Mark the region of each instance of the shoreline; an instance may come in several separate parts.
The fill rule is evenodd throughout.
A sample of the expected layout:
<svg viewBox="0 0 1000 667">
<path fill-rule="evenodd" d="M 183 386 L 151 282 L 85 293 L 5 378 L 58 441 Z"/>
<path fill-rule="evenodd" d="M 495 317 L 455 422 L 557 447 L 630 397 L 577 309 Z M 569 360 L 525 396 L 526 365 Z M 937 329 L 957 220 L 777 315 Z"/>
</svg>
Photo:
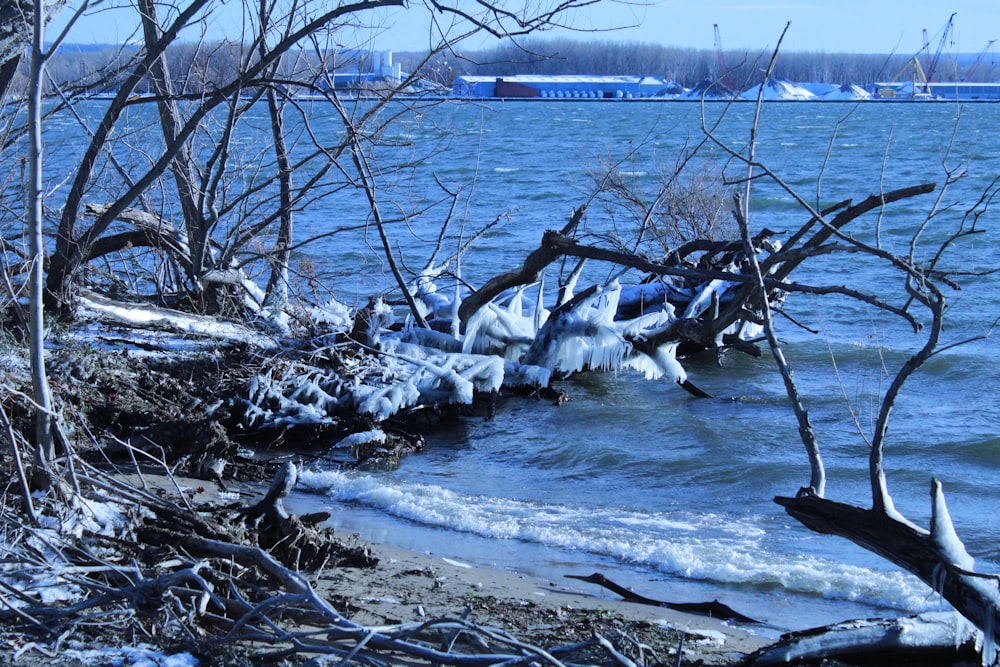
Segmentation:
<svg viewBox="0 0 1000 667">
<path fill-rule="evenodd" d="M 609 626 L 633 634 L 659 654 L 661 661 L 675 661 L 678 637 L 683 636 L 684 663 L 727 666 L 740 664 L 747 655 L 775 641 L 782 631 L 772 626 L 741 624 L 655 606 L 626 601 L 602 588 L 589 584 L 539 577 L 517 571 L 471 563 L 449 554 L 446 543 L 435 551 L 421 551 L 400 547 L 337 528 L 338 539 L 366 547 L 378 560 L 376 567 L 332 567 L 305 573 L 317 592 L 353 622 L 374 627 L 439 618 L 462 618 L 506 632 L 527 643 L 547 648 L 585 640 Z M 198 489 L 194 497 L 200 503 L 222 506 L 237 497 L 249 504 L 264 491 L 262 487 L 252 482 L 233 483 L 225 492 L 215 484 L 182 477 L 175 478 L 176 486 L 166 478 L 146 475 L 146 481 L 169 496 Z M 287 507 L 293 514 L 314 510 L 309 505 L 286 497 Z M 740 610 L 752 616 L 756 610 Z"/>
<path fill-rule="evenodd" d="M 516 636 L 541 630 L 570 636 L 569 625 L 591 626 L 596 617 L 626 626 L 637 625 L 655 634 L 658 629 L 665 637 L 683 633 L 685 658 L 711 665 L 736 665 L 748 654 L 775 640 L 754 632 L 756 628 L 734 624 L 709 617 L 594 595 L 562 583 L 515 572 L 469 564 L 443 554 L 421 553 L 384 544 L 361 540 L 380 561 L 374 569 L 338 568 L 326 571 L 319 576 L 318 589 L 325 593 L 351 600 L 353 621 L 372 625 L 468 615 L 471 620 L 508 631 Z"/>
</svg>

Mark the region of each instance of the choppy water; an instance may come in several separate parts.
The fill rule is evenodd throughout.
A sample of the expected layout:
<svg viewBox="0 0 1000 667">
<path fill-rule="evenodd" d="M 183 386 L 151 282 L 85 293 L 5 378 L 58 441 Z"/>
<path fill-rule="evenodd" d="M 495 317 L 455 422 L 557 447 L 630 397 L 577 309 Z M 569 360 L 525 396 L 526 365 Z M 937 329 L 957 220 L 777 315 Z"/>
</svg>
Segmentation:
<svg viewBox="0 0 1000 667">
<path fill-rule="evenodd" d="M 564 406 L 517 398 L 504 400 L 493 422 L 474 416 L 430 435 L 428 450 L 390 473 L 318 473 L 306 479 L 335 513 L 334 523 L 376 539 L 549 576 L 602 569 L 651 596 L 675 600 L 719 598 L 784 627 L 797 627 L 849 617 L 939 608 L 940 603 L 923 584 L 844 540 L 813 534 L 783 514 L 771 498 L 794 493 L 809 477 L 794 419 L 771 361 L 733 354 L 722 360 L 700 359 L 685 364 L 693 380 L 717 398 L 698 401 L 677 388 L 629 374 L 588 374 L 563 384 L 573 399 Z M 471 273 L 515 266 L 546 228 L 561 226 L 586 189 L 584 170 L 602 155 L 622 156 L 631 146 L 649 142 L 630 167 L 639 184 L 698 135 L 700 108 L 691 104 L 556 104 L 455 107 L 439 112 L 456 130 L 448 150 L 426 166 L 446 179 L 477 178 L 470 210 L 488 220 L 501 202 L 517 209 L 509 228 L 491 237 L 465 267 Z M 840 105 L 776 104 L 764 109 L 759 157 L 806 197 L 826 203 L 926 181 L 943 182 L 941 163 L 951 143 L 949 167 L 966 166 L 970 176 L 944 200 L 968 208 L 987 181 L 1000 173 L 1000 145 L 990 133 L 1000 122 L 1000 107 L 898 104 Z M 888 457 L 890 489 L 901 512 L 927 525 L 931 474 L 942 478 L 959 531 L 983 568 L 996 567 L 1000 466 L 997 347 L 991 339 L 942 354 L 914 379 L 895 411 Z M 887 317 L 840 301 L 792 296 L 787 307 L 819 336 L 782 324 L 787 350 L 821 438 L 832 498 L 867 504 L 866 446 L 855 431 L 850 411 L 868 428 L 875 415 L 871 394 L 886 385 L 881 365 L 898 364 L 917 339 Z M 955 295 L 949 341 L 981 333 L 1000 311 L 996 278 Z M 791 229 L 805 217 L 783 191 L 763 186 L 755 190 L 753 220 L 774 229 Z M 933 200 L 926 198 L 901 205 L 881 222 L 888 242 L 899 244 Z M 860 266 L 824 266 L 825 282 L 855 281 L 862 288 L 885 279 Z M 992 234 L 968 242 L 959 255 L 979 268 L 995 263 Z M 719 130 L 727 142 L 745 143 L 751 108 L 744 105 Z M 821 280 L 819 272 L 806 269 L 797 278 Z"/>
<path fill-rule="evenodd" d="M 309 494 L 298 501 L 329 507 L 335 524 L 373 539 L 553 577 L 598 569 L 652 597 L 681 601 L 718 598 L 744 612 L 789 628 L 849 617 L 937 608 L 940 604 L 924 585 L 842 539 L 813 534 L 785 515 L 771 498 L 794 493 L 809 480 L 807 461 L 772 361 L 731 354 L 720 361 L 702 358 L 684 363 L 693 381 L 716 397 L 699 401 L 671 384 L 646 381 L 630 373 L 585 374 L 560 385 L 573 399 L 563 406 L 522 398 L 503 398 L 494 421 L 473 415 L 429 435 L 427 452 L 406 459 L 397 471 L 380 473 L 311 470 L 304 478 Z M 560 228 L 588 193 L 587 170 L 605 156 L 628 160 L 624 169 L 639 186 L 651 186 L 658 169 L 672 166 L 680 148 L 700 140 L 700 106 L 688 103 L 561 103 L 448 104 L 408 118 L 393 130 L 416 158 L 433 142 L 444 149 L 396 176 L 393 197 L 434 200 L 432 173 L 445 184 L 466 186 L 459 212 L 467 232 L 511 209 L 510 221 L 482 240 L 463 260 L 462 275 L 475 281 L 519 264 L 547 228 Z M 764 108 L 758 157 L 809 200 L 828 203 L 928 181 L 944 182 L 942 164 L 970 172 L 941 202 L 940 225 L 926 235 L 940 238 L 1000 170 L 1000 105 L 773 103 Z M 999 566 L 1000 377 L 996 342 L 988 339 L 949 351 L 931 362 L 908 386 L 894 413 L 887 456 L 890 489 L 898 509 L 918 523 L 928 522 L 930 477 L 942 479 L 959 532 L 983 569 Z M 838 299 L 791 296 L 786 308 L 818 335 L 781 322 L 781 333 L 820 439 L 828 470 L 830 498 L 867 504 L 866 449 L 850 414 L 867 430 L 875 416 L 872 393 L 886 386 L 882 365 L 897 366 L 920 340 L 888 317 Z M 386 279 L 377 259 L 357 268 L 375 239 L 339 235 L 300 251 L 334 294 L 366 296 Z M 1000 285 L 994 276 L 953 295 L 947 342 L 981 335 L 1000 312 Z M 806 217 L 787 193 L 762 183 L 754 190 L 752 222 L 780 230 L 795 229 Z M 864 265 L 843 260 L 801 269 L 797 280 L 896 289 L 900 286 Z M 898 204 L 880 223 L 885 243 L 899 250 L 934 201 L 933 196 Z M 358 223 L 342 199 L 334 196 L 312 204 L 298 216 L 299 234 L 322 233 L 333 225 Z M 963 242 L 952 256 L 952 263 L 978 269 L 996 266 L 995 213 L 983 220 L 990 233 Z M 413 267 L 428 253 L 443 215 L 440 209 L 409 222 L 426 246 L 399 235 Z M 747 141 L 752 107 L 738 104 L 717 132 L 737 147 Z M 585 223 L 591 231 L 610 223 L 596 206 Z M 876 217 L 854 223 L 854 232 L 870 238 Z"/>
</svg>

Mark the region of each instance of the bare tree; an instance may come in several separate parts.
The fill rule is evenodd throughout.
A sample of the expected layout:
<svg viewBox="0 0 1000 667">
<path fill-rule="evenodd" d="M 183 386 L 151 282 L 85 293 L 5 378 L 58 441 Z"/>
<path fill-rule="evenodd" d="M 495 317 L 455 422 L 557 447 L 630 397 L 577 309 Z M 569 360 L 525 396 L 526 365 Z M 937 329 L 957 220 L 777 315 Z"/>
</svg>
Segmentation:
<svg viewBox="0 0 1000 667">
<path fill-rule="evenodd" d="M 310 92 L 336 108 L 337 92 L 313 63 L 323 63 L 329 50 L 316 48 L 322 43 L 333 44 L 338 30 L 349 29 L 379 8 L 402 7 L 400 0 L 350 3 L 331 8 L 313 2 L 294 5 L 245 6 L 247 32 L 241 45 L 198 47 L 226 57 L 236 67 L 217 71 L 207 86 L 200 54 L 195 52 L 183 77 L 171 71 L 166 54 L 182 33 L 217 9 L 210 0 L 195 0 L 160 16 L 158 3 L 146 2 L 140 9 L 144 50 L 126 63 L 126 72 L 98 125 L 88 129 L 91 139 L 69 185 L 48 270 L 47 291 L 53 303 L 71 304 L 72 286 L 90 262 L 113 253 L 151 250 L 163 255 L 180 282 L 171 286 L 174 292 L 211 307 L 205 292 L 219 279 L 231 281 L 233 269 L 245 269 L 255 261 L 276 267 L 268 292 L 278 288 L 292 246 L 291 212 L 308 201 L 366 182 L 366 156 L 357 161 L 359 147 L 370 154 L 383 127 L 407 112 L 382 113 L 393 103 L 417 104 L 399 95 L 417 82 L 411 77 L 366 92 L 374 106 L 343 120 L 350 136 L 365 137 L 363 144 L 331 144 L 309 130 L 310 114 L 297 106 L 296 132 L 303 142 L 287 145 L 288 122 L 283 119 L 278 100 L 295 92 Z M 471 12 L 459 5 L 433 3 L 408 10 L 434 12 L 432 53 L 445 52 L 455 40 L 477 31 L 518 37 L 557 24 L 562 14 L 593 0 L 569 0 L 511 11 L 501 4 L 485 5 Z M 116 155 L 116 135 L 125 129 L 125 118 L 139 118 L 148 104 L 156 106 L 160 138 L 144 146 L 149 158 L 141 165 L 133 154 L 127 177 L 111 182 L 103 166 Z M 275 148 L 271 159 L 234 152 L 232 141 L 258 94 L 269 102 Z M 276 226 L 275 253 L 249 252 L 249 247 Z M 377 211 L 370 197 L 350 217 L 364 222 L 364 211 Z M 136 97 L 148 85 L 151 97 Z M 320 59 L 303 58 L 310 48 Z"/>
<path fill-rule="evenodd" d="M 27 226 L 29 238 L 29 312 L 30 356 L 32 372 L 32 394 L 35 416 L 35 483 L 47 491 L 53 484 L 55 452 L 52 424 L 53 418 L 53 403 L 46 372 L 44 352 L 45 326 L 43 293 L 44 253 L 43 191 L 42 92 L 45 61 L 48 55 L 44 52 L 45 22 L 44 4 L 40 4 L 31 14 L 31 40 L 29 64 L 28 103 L 28 128 L 29 132 L 27 192 Z"/>
<path fill-rule="evenodd" d="M 774 499 L 791 515 L 816 532 L 843 536 L 914 574 L 940 594 L 986 635 L 983 664 L 993 664 L 997 657 L 995 647 L 1000 640 L 1000 595 L 997 588 L 998 575 L 979 573 L 953 526 L 939 480 L 930 479 L 931 519 L 927 530 L 906 519 L 894 506 L 887 483 L 885 457 L 890 415 L 907 381 L 932 358 L 971 340 L 942 341 L 948 290 L 958 290 L 958 273 L 944 268 L 944 259 L 951 246 L 983 231 L 978 222 L 1000 192 L 1000 179 L 995 179 L 938 245 L 923 249 L 921 241 L 936 218 L 945 190 L 963 176 L 961 170 L 949 170 L 931 212 L 913 230 L 905 255 L 892 252 L 883 246 L 876 227 L 875 242 L 866 242 L 842 232 L 840 223 L 815 209 L 754 156 L 758 118 L 754 119 L 747 153 L 732 150 L 705 128 L 715 143 L 746 165 L 744 190 L 735 210 L 761 305 L 766 336 L 799 423 L 799 433 L 810 460 L 811 480 L 795 497 L 781 497 Z M 774 328 L 768 298 L 768 265 L 752 252 L 749 200 L 751 184 L 762 175 L 786 190 L 813 218 L 809 225 L 815 224 L 835 242 L 825 248 L 808 242 L 802 247 L 810 253 L 831 251 L 868 257 L 901 276 L 903 305 L 890 310 L 913 324 L 924 318 L 922 342 L 895 372 L 880 401 L 871 437 L 858 430 L 869 450 L 868 471 L 871 488 L 870 509 L 825 499 L 826 478 L 818 440 Z M 886 205 L 888 192 L 871 196 L 872 208 Z M 766 72 L 772 71 L 779 53 L 776 48 Z M 782 250 L 802 240 L 797 233 Z M 959 272 L 966 277 L 983 276 L 982 272 Z M 995 322 L 974 340 L 990 335 Z M 895 295 L 883 294 L 879 298 L 886 301 Z"/>
</svg>

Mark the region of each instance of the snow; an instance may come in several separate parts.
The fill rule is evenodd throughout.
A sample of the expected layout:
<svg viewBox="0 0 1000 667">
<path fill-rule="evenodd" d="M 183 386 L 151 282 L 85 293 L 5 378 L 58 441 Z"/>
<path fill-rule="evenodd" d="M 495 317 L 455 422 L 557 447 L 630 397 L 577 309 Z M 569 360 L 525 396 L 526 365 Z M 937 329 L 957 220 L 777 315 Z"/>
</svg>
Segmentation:
<svg viewBox="0 0 1000 667">
<path fill-rule="evenodd" d="M 40 516 L 40 527 L 27 533 L 25 543 L 44 560 L 44 566 L 27 565 L 15 550 L 23 545 L 11 543 L 0 548 L 0 580 L 8 587 L 47 604 L 79 601 L 83 596 L 83 591 L 75 584 L 57 573 L 58 565 L 72 566 L 63 554 L 68 542 L 78 542 L 91 533 L 118 539 L 126 538 L 131 522 L 120 504 L 74 495 L 71 502 L 64 507 L 57 516 L 47 514 Z M 11 597 L 6 603 L 15 606 L 25 605 L 18 597 Z M 105 552 L 99 547 L 91 547 L 97 557 Z"/>
<path fill-rule="evenodd" d="M 342 439 L 332 446 L 335 448 L 349 448 L 370 443 L 385 443 L 387 439 L 386 433 L 380 429 L 373 429 L 366 431 L 352 434 Z"/>
<path fill-rule="evenodd" d="M 59 653 L 60 658 L 70 661 L 76 661 L 80 664 L 85 665 L 116 667 L 196 667 L 201 663 L 193 656 L 187 652 L 168 654 L 147 645 L 139 645 L 132 647 L 107 647 L 99 648 L 87 647 L 79 642 L 79 647 L 73 646 L 61 649 Z"/>
<path fill-rule="evenodd" d="M 82 293 L 80 297 L 78 315 L 81 320 L 92 319 L 99 319 L 103 321 L 114 321 L 124 325 L 145 328 L 155 327 L 178 333 L 202 336 L 216 340 L 246 343 L 262 349 L 275 349 L 278 343 L 272 338 L 236 322 L 231 322 L 217 318 L 195 315 L 179 311 L 142 304 L 134 304 L 114 301 L 93 293 Z"/>
<path fill-rule="evenodd" d="M 749 89 L 741 94 L 742 99 L 757 100 L 763 86 L 763 92 L 760 96 L 765 100 L 785 100 L 806 101 L 815 100 L 816 96 L 805 87 L 791 82 L 775 79 L 769 79 L 764 83 Z"/>
<path fill-rule="evenodd" d="M 822 95 L 820 99 L 827 100 L 866 100 L 871 99 L 872 95 L 861 87 L 854 84 L 846 84 L 837 88 Z"/>
<path fill-rule="evenodd" d="M 948 561 L 962 569 L 972 571 L 974 567 L 974 559 L 968 553 L 956 532 L 949 514 L 940 482 L 934 478 L 932 482 L 932 513 L 930 534 L 933 542 Z"/>
</svg>

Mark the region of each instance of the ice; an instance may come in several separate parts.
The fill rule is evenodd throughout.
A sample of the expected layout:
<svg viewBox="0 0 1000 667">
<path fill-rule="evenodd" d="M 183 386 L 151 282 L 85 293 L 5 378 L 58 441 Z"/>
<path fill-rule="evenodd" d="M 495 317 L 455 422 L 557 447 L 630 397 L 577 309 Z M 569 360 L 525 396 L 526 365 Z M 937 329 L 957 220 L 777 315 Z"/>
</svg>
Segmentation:
<svg viewBox="0 0 1000 667">
<path fill-rule="evenodd" d="M 932 498 L 931 539 L 945 558 L 953 564 L 967 571 L 972 571 L 974 567 L 974 559 L 968 552 L 956 532 L 949 514 L 940 482 L 935 479 L 932 483 Z"/>
<path fill-rule="evenodd" d="M 373 443 L 382 443 L 386 442 L 387 436 L 385 432 L 380 429 L 373 429 L 366 431 L 352 434 L 338 441 L 333 447 L 336 448 L 349 448 L 364 444 Z"/>
<path fill-rule="evenodd" d="M 505 308 L 493 302 L 487 304 L 473 315 L 467 326 L 462 349 L 465 353 L 494 354 L 511 359 L 519 358 L 535 338 L 535 318 L 523 316 L 521 298 L 516 298 Z"/>
<path fill-rule="evenodd" d="M 538 388 L 548 386 L 551 378 L 551 369 L 539 366 L 524 364 L 509 361 L 505 363 L 503 385 L 510 387 L 531 387 Z"/>
<path fill-rule="evenodd" d="M 603 369 L 620 368 L 625 357 L 631 350 L 631 345 L 622 339 L 614 319 L 621 290 L 619 283 L 615 281 L 603 288 L 593 289 L 589 296 L 578 298 L 572 308 L 564 308 L 557 311 L 547 320 L 520 361 L 532 365 L 543 366 L 562 373 L 574 373 L 586 368 Z"/>
<path fill-rule="evenodd" d="M 683 315 L 684 318 L 691 318 L 700 316 L 712 303 L 713 295 L 718 296 L 720 301 L 723 292 L 735 283 L 728 282 L 719 279 L 715 279 L 706 284 L 697 295 L 689 304 Z"/>
<path fill-rule="evenodd" d="M 320 306 L 313 307 L 308 311 L 311 321 L 316 324 L 323 324 L 329 327 L 333 331 L 345 331 L 350 329 L 353 322 L 353 318 L 348 307 L 332 297 L 330 300 Z"/>
<path fill-rule="evenodd" d="M 250 427 L 283 426 L 329 423 L 342 411 L 358 411 L 380 422 L 418 404 L 470 404 L 479 392 L 496 392 L 502 387 L 547 387 L 552 379 L 585 370 L 637 369 L 649 378 L 683 382 L 688 376 L 676 357 L 678 339 L 670 333 L 682 308 L 685 317 L 698 317 L 714 302 L 724 302 L 733 283 L 715 279 L 696 287 L 677 287 L 668 280 L 625 286 L 615 279 L 604 285 L 593 285 L 550 312 L 544 305 L 544 281 L 537 282 L 537 299 L 528 298 L 534 284 L 507 290 L 480 308 L 467 322 L 464 334 L 458 333 L 457 312 L 463 287 L 456 287 L 452 299 L 439 290 L 428 273 L 420 277 L 413 291 L 423 315 L 432 317 L 433 328 L 417 327 L 411 313 L 392 307 L 380 299 L 365 308 L 368 347 L 363 355 L 343 358 L 351 366 L 348 378 L 340 376 L 336 370 L 320 370 L 308 363 L 286 366 L 280 381 L 268 371 L 251 380 L 243 420 Z M 343 305 L 333 300 L 312 315 L 315 320 L 345 329 L 355 321 Z M 739 332 L 744 339 L 759 335 L 759 326 L 736 323 L 725 332 Z M 312 352 L 337 343 L 336 339 L 319 337 Z M 567 281 L 561 300 L 573 291 L 575 277 Z M 402 318 L 405 323 L 401 330 L 394 324 Z"/>
</svg>

